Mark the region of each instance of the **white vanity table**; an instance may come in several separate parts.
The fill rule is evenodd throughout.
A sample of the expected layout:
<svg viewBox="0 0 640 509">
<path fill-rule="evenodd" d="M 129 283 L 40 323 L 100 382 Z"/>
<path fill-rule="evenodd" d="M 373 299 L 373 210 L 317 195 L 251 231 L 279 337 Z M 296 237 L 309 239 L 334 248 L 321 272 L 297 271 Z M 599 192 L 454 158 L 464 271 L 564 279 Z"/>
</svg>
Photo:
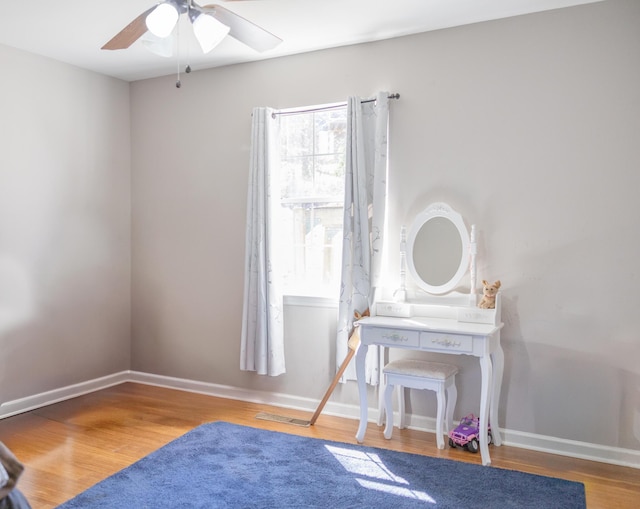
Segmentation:
<svg viewBox="0 0 640 509">
<path fill-rule="evenodd" d="M 420 214 L 409 231 L 406 256 L 410 274 L 417 285 L 431 295 L 420 299 L 407 300 L 404 285 L 404 267 L 401 267 L 401 288 L 396 293 L 401 299 L 376 302 L 372 308 L 372 316 L 358 320 L 361 343 L 356 355 L 356 370 L 360 400 L 360 423 L 356 436 L 357 442 L 363 442 L 368 420 L 367 390 L 365 379 L 365 358 L 369 345 L 457 355 L 470 355 L 479 358 L 481 370 L 480 405 L 480 449 L 483 465 L 490 464 L 487 423 L 491 423 L 493 443 L 497 446 L 501 445 L 501 437 L 498 425 L 498 406 L 503 371 L 504 357 L 500 342 L 500 331 L 503 325 L 500 320 L 500 296 L 498 292 L 495 309 L 477 309 L 478 298 L 475 287 L 475 228 L 469 234 L 460 215 L 444 203 L 434 203 Z M 469 269 L 470 273 L 470 293 L 464 294 L 452 291 Z M 404 265 L 405 254 L 401 252 L 401 264 Z"/>
</svg>

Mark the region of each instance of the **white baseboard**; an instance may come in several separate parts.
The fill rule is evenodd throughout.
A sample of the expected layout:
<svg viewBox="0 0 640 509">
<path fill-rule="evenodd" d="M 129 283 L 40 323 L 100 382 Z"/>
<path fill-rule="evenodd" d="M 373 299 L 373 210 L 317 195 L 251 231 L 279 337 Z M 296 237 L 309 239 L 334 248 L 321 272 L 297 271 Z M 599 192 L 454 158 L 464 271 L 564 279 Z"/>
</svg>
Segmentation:
<svg viewBox="0 0 640 509">
<path fill-rule="evenodd" d="M 0 419 L 8 417 L 79 396 L 126 382 L 130 380 L 130 373 L 126 371 L 119 373 L 49 391 L 34 395 L 2 403 L 0 405 Z"/>
<path fill-rule="evenodd" d="M 640 451 L 564 439 L 512 430 L 503 430 L 503 440 L 505 445 L 581 459 L 601 462 L 640 469 Z"/>
<path fill-rule="evenodd" d="M 126 382 L 134 382 L 213 396 L 312 412 L 316 409 L 319 401 L 285 394 L 243 389 L 235 387 L 132 371 L 123 371 L 115 374 L 7 402 L 0 404 L 0 419 L 5 418 Z M 606 446 L 511 430 L 503 430 L 503 445 L 531 450 L 640 469 L 640 451 Z M 359 406 L 328 402 L 324 410 L 324 414 L 357 420 L 359 416 Z M 407 417 L 412 429 L 431 432 L 435 432 L 435 419 L 426 417 L 412 415 Z M 369 422 L 376 422 L 378 417 L 378 409 L 369 409 Z"/>
<path fill-rule="evenodd" d="M 535 451 L 594 461 L 640 469 L 640 451 L 564 439 L 507 429 L 502 428 L 501 432 L 502 436 L 502 445 L 521 448 Z M 410 424 L 407 428 L 425 431 L 435 432 L 435 419 L 427 417 L 411 415 L 406 417 Z M 398 422 L 397 417 L 394 422 Z"/>
</svg>

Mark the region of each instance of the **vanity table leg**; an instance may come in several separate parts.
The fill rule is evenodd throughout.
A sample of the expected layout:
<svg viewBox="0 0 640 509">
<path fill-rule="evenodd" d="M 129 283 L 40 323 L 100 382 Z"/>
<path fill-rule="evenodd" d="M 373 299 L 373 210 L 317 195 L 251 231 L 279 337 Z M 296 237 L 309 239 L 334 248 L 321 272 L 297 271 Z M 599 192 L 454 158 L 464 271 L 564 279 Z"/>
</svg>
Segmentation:
<svg viewBox="0 0 640 509">
<path fill-rule="evenodd" d="M 356 439 L 359 444 L 363 442 L 368 420 L 368 414 L 367 393 L 366 382 L 365 361 L 368 348 L 369 346 L 361 343 L 356 354 L 356 373 L 360 404 L 360 421 L 358 430 L 356 435 Z"/>
<path fill-rule="evenodd" d="M 379 373 L 378 396 L 378 414 L 377 423 L 380 427 L 385 421 L 385 414 L 386 410 L 385 399 L 385 380 L 383 373 L 384 366 L 388 363 L 388 348 L 380 345 L 375 346 L 378 350 L 378 365 Z"/>
<path fill-rule="evenodd" d="M 491 422 L 493 443 L 498 447 L 502 444 L 501 434 L 499 426 L 498 415 L 501 388 L 504 366 L 504 352 L 499 344 L 492 355 L 493 369 L 492 392 L 490 406 L 490 411 L 489 422 Z"/>
<path fill-rule="evenodd" d="M 479 439 L 481 456 L 483 465 L 490 465 L 491 461 L 488 446 L 488 424 L 490 396 L 492 389 L 492 364 L 490 355 L 484 355 L 480 360 L 482 380 L 481 385 L 480 417 L 480 434 Z"/>
</svg>

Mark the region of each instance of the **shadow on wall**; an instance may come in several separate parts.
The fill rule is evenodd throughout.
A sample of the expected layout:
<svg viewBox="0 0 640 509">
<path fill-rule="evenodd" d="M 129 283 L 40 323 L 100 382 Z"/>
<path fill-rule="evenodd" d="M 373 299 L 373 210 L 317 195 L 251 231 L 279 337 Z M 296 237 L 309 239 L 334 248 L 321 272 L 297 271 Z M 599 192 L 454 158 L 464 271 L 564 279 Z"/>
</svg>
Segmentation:
<svg viewBox="0 0 640 509">
<path fill-rule="evenodd" d="M 545 344 L 509 339 L 504 341 L 506 371 L 503 381 L 502 410 L 506 415 L 501 417 L 506 428 L 566 439 L 636 450 L 640 449 L 640 375 L 613 365 L 600 355 Z"/>
<path fill-rule="evenodd" d="M 630 437 L 628 441 L 622 440 L 620 446 L 635 449 L 640 449 L 640 375 L 626 371 L 622 374 L 629 379 L 624 386 L 629 388 L 629 394 L 623 395 L 623 402 L 629 402 L 629 405 L 624 404 L 621 409 L 620 420 L 622 424 L 622 437 Z"/>
<path fill-rule="evenodd" d="M 640 367 L 637 362 L 640 355 L 640 344 L 633 319 L 633 299 L 619 298 L 603 298 L 598 293 L 593 278 L 583 277 L 596 267 L 607 267 L 608 283 L 615 282 L 619 295 L 633 295 L 633 278 L 627 277 L 632 255 L 637 250 L 630 245 L 622 245 L 614 261 L 601 246 L 613 245 L 617 233 L 598 232 L 593 228 L 585 231 L 578 231 L 575 238 L 559 238 L 555 244 L 537 246 L 538 251 L 514 258 L 504 272 L 503 280 L 510 282 L 502 300 L 502 318 L 505 325 L 501 335 L 505 361 L 500 410 L 501 424 L 509 429 L 615 447 L 640 450 Z"/>
<path fill-rule="evenodd" d="M 531 365 L 529 355 L 523 339 L 520 324 L 520 317 L 518 313 L 518 297 L 509 297 L 502 295 L 502 320 L 505 325 L 501 335 L 501 344 L 504 351 L 505 361 L 500 402 L 500 412 L 499 417 L 501 425 L 506 428 L 530 432 L 534 432 L 535 426 L 535 415 L 530 395 Z"/>
<path fill-rule="evenodd" d="M 5 257 L 0 259 L 0 337 L 10 330 L 23 323 L 32 315 L 33 303 L 31 292 L 31 287 L 27 272 L 23 266 L 15 260 L 10 258 Z"/>
<path fill-rule="evenodd" d="M 636 402 L 634 410 L 633 419 L 633 433 L 636 440 L 640 443 L 640 385 L 638 385 L 636 390 L 635 399 Z"/>
<path fill-rule="evenodd" d="M 501 341 L 505 354 L 505 364 L 500 405 L 500 421 L 504 428 L 556 437 L 631 449 L 640 449 L 640 372 L 628 370 L 628 363 L 617 360 L 615 355 L 603 355 L 597 351 L 582 351 L 562 345 L 560 335 L 549 330 L 536 342 L 524 340 L 518 310 L 518 297 L 503 297 L 502 317 L 505 324 Z M 554 339 L 559 344 L 553 345 Z"/>
<path fill-rule="evenodd" d="M 28 321 L 33 316 L 33 302 L 31 285 L 28 274 L 24 266 L 14 259 L 3 256 L 0 260 L 0 388 L 5 386 L 4 374 L 8 372 L 5 363 L 10 359 L 13 348 L 5 339 L 10 331 Z M 0 395 L 0 402 L 3 400 Z"/>
</svg>

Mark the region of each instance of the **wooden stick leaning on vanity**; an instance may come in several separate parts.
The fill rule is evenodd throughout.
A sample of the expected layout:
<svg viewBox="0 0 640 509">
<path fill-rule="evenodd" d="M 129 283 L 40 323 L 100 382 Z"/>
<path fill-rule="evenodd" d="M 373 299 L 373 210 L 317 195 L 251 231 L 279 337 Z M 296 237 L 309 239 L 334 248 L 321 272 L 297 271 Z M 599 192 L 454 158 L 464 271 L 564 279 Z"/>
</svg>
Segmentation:
<svg viewBox="0 0 640 509">
<path fill-rule="evenodd" d="M 267 420 L 291 424 L 304 427 L 308 427 L 314 425 L 317 420 L 338 383 L 358 348 L 360 341 L 360 337 L 358 327 L 354 327 L 348 341 L 348 352 L 325 394 L 310 420 L 307 420 L 263 412 L 258 413 L 256 416 L 257 419 Z M 363 317 L 370 316 L 368 308 L 364 313 L 355 312 L 355 319 L 358 320 Z"/>
</svg>

